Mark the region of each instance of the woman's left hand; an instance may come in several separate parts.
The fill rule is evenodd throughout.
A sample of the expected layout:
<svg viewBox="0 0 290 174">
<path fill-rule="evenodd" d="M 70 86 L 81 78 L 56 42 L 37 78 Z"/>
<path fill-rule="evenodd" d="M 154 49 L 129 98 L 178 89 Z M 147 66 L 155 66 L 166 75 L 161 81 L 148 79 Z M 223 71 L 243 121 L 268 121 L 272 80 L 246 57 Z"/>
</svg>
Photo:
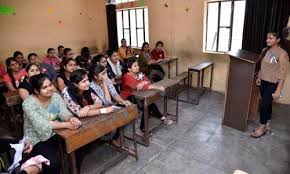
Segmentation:
<svg viewBox="0 0 290 174">
<path fill-rule="evenodd" d="M 280 98 L 281 92 L 276 90 L 275 93 L 272 94 L 272 96 L 274 100 L 278 100 Z"/>
</svg>

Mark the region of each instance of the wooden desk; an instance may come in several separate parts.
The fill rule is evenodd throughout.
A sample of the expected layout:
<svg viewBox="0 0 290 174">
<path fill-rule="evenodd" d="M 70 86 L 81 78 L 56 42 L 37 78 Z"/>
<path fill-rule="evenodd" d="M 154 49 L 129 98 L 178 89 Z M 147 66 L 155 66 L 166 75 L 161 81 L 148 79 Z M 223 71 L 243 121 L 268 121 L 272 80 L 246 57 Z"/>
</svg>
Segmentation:
<svg viewBox="0 0 290 174">
<path fill-rule="evenodd" d="M 204 70 L 210 67 L 211 68 L 210 81 L 209 88 L 211 91 L 212 85 L 212 77 L 213 75 L 214 63 L 210 61 L 208 62 L 203 62 L 193 66 L 193 67 L 188 68 L 188 76 L 191 78 L 188 78 L 187 98 L 187 102 L 190 103 L 198 105 L 199 103 L 199 99 L 200 97 L 204 92 L 206 88 L 203 86 L 204 82 Z M 197 85 L 198 93 L 196 98 L 192 101 L 190 101 L 189 92 L 189 87 L 191 87 L 192 83 L 192 72 L 197 72 L 198 76 L 197 81 Z"/>
<path fill-rule="evenodd" d="M 132 156 L 138 159 L 137 149 L 137 145 L 135 139 L 135 121 L 138 114 L 138 110 L 136 105 L 133 105 L 126 108 L 122 108 L 122 109 L 110 114 L 90 117 L 80 118 L 82 122 L 82 126 L 77 130 L 73 130 L 65 129 L 55 130 L 55 133 L 61 137 L 64 140 L 66 153 L 68 154 L 72 165 L 73 173 L 76 174 L 77 172 L 76 160 L 75 155 L 75 151 L 81 147 L 109 133 L 118 128 L 120 128 L 120 143 L 121 147 L 118 150 L 122 153 Z M 122 127 L 130 123 L 132 124 L 133 137 L 134 145 L 134 149 L 129 148 L 125 145 L 124 136 L 124 131 Z"/>
<path fill-rule="evenodd" d="M 136 134 L 137 139 L 138 143 L 143 144 L 141 145 L 149 146 L 149 136 L 150 132 L 152 132 L 162 124 L 164 124 L 162 122 L 158 125 L 152 129 L 150 131 L 149 122 L 149 113 L 148 109 L 149 105 L 163 96 L 164 100 L 163 105 L 164 103 L 164 114 L 168 116 L 170 115 L 171 116 L 175 117 L 175 121 L 178 122 L 178 101 L 179 103 L 178 97 L 179 93 L 178 86 L 179 81 L 177 80 L 169 79 L 165 79 L 153 84 L 161 87 L 162 85 L 165 89 L 165 93 L 158 90 L 151 90 L 137 91 L 133 93 L 135 98 L 144 102 L 144 127 L 145 131 L 143 135 Z M 168 94 L 172 92 L 174 92 L 176 99 L 176 110 L 175 115 L 169 114 L 167 111 L 167 106 Z"/>
<path fill-rule="evenodd" d="M 178 59 L 180 58 L 165 58 L 165 59 L 155 64 L 157 64 L 161 66 L 167 64 L 168 68 L 168 78 L 170 78 L 170 66 L 172 62 L 176 62 L 176 77 L 178 74 Z"/>
<path fill-rule="evenodd" d="M 22 102 L 22 101 L 19 95 L 18 96 L 18 92 L 6 92 L 8 93 L 3 93 L 3 95 L 5 98 L 5 103 L 8 107 L 10 112 L 10 115 L 8 111 L 8 114 L 4 114 L 5 118 L 6 116 L 5 120 L 8 120 L 10 128 L 15 131 L 17 138 L 21 138 L 23 135 L 23 131 L 22 126 L 20 129 L 18 123 L 22 118 L 22 117 L 21 113 L 17 113 L 15 109 L 16 106 L 21 104 Z"/>
</svg>

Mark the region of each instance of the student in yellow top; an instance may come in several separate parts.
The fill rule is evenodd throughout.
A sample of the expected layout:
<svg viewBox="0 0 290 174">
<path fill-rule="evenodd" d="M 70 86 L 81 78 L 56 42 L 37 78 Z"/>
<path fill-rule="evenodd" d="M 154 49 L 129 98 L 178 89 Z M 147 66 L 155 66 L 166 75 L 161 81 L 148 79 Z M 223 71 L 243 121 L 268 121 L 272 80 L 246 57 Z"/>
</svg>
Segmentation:
<svg viewBox="0 0 290 174">
<path fill-rule="evenodd" d="M 260 57 L 260 69 L 256 83 L 260 87 L 260 91 L 262 99 L 260 107 L 260 124 L 253 132 L 252 137 L 258 138 L 264 135 L 268 132 L 271 132 L 271 125 L 272 105 L 272 101 L 280 99 L 282 89 L 285 81 L 289 64 L 289 57 L 286 51 L 279 47 L 280 37 L 278 33 L 270 32 L 267 36 L 267 48 L 264 49 Z"/>
<path fill-rule="evenodd" d="M 129 58 L 134 56 L 134 52 L 132 48 L 130 47 L 132 46 L 127 46 L 127 42 L 126 39 L 123 38 L 121 41 L 121 46 L 118 50 L 118 52 L 120 56 L 121 59 L 123 60 L 127 60 Z"/>
</svg>

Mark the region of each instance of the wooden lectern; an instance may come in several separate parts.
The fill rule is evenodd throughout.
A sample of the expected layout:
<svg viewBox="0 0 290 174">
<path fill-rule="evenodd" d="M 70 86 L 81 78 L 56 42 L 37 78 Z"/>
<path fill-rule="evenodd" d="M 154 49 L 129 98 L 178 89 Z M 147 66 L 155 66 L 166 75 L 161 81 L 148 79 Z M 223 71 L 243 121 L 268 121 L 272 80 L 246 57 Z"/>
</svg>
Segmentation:
<svg viewBox="0 0 290 174">
<path fill-rule="evenodd" d="M 230 57 L 230 61 L 227 81 L 227 85 L 225 97 L 224 116 L 223 120 L 223 124 L 230 127 L 243 131 L 246 129 L 247 124 L 247 120 L 251 120 L 255 119 L 257 113 L 259 102 L 259 89 L 256 85 L 256 79 L 255 75 L 258 73 L 255 70 L 256 64 L 259 58 L 259 55 L 248 51 L 242 50 L 236 50 L 238 51 L 228 53 Z"/>
</svg>

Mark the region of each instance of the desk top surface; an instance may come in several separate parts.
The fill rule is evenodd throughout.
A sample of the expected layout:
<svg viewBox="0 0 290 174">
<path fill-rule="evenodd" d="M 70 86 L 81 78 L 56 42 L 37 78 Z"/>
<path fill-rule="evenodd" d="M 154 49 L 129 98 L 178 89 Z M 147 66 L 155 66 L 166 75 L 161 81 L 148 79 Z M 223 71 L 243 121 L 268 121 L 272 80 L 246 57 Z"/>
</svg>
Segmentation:
<svg viewBox="0 0 290 174">
<path fill-rule="evenodd" d="M 150 89 L 152 90 L 147 90 L 137 91 L 133 93 L 135 97 L 143 99 L 146 98 L 151 97 L 155 95 L 157 95 L 162 92 L 156 89 Z M 162 86 L 166 89 L 165 90 L 179 83 L 181 81 L 177 79 L 164 79 L 162 80 L 153 84 L 156 86 Z"/>
<path fill-rule="evenodd" d="M 256 63 L 259 59 L 259 55 L 255 53 L 249 51 L 243 50 L 238 50 L 236 51 L 232 51 L 228 53 L 229 56 L 233 58 L 239 59 L 250 63 Z"/>
<path fill-rule="evenodd" d="M 115 119 L 118 117 L 122 117 L 126 118 L 126 121 L 129 121 L 133 119 L 131 118 L 136 118 L 137 116 L 138 110 L 136 105 L 133 105 L 125 108 L 122 108 L 109 114 L 93 116 L 83 118 L 79 118 L 82 123 L 81 127 L 78 129 L 74 130 L 66 129 L 62 129 L 54 130 L 55 133 L 59 135 L 63 138 L 65 139 L 69 139 L 70 137 L 77 136 L 82 134 L 82 132 L 85 132 L 91 129 L 97 130 L 98 126 L 104 123 Z M 135 112 L 137 113 L 132 115 L 132 113 L 135 113 Z M 112 129 L 116 129 L 114 128 L 112 126 Z"/>
</svg>

